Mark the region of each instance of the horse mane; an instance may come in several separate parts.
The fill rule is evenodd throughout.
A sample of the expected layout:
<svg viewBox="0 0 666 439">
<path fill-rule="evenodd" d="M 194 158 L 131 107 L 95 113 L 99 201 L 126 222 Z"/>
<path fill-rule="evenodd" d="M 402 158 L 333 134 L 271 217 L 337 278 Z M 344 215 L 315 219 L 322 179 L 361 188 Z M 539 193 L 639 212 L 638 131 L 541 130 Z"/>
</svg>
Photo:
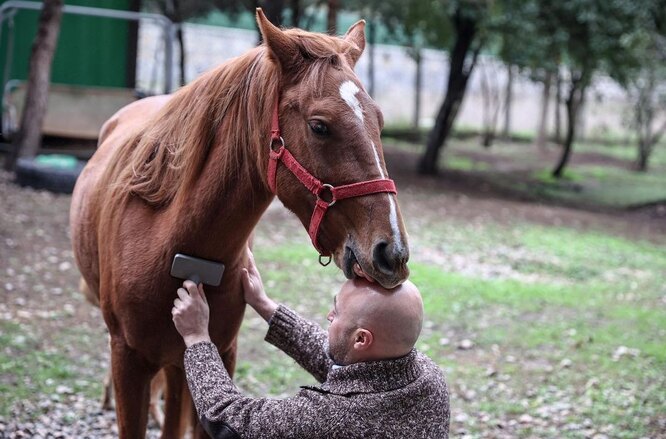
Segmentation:
<svg viewBox="0 0 666 439">
<path fill-rule="evenodd" d="M 263 155 L 251 149 L 267 145 L 269 137 L 269 126 L 274 104 L 282 78 L 276 63 L 269 60 L 270 52 L 262 45 L 209 71 L 176 92 L 160 111 L 150 119 L 119 148 L 103 180 L 113 187 L 116 196 L 137 196 L 153 207 L 158 208 L 168 206 L 178 193 L 190 188 L 197 180 L 213 147 L 217 144 L 221 145 L 216 155 L 219 178 L 227 178 L 235 185 L 252 184 L 252 169 L 264 170 L 267 164 L 259 162 Z M 320 90 L 329 67 L 339 68 L 344 61 L 340 56 L 359 48 L 341 38 L 294 29 L 284 31 L 298 44 L 302 58 L 295 70 L 299 81 L 306 81 L 311 90 Z"/>
</svg>

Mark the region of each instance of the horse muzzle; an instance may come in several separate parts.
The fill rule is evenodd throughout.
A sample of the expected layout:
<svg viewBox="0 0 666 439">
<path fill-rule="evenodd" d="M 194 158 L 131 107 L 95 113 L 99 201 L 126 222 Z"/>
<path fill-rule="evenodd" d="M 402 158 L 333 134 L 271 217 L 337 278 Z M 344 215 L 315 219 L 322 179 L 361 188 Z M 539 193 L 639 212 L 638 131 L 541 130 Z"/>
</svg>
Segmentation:
<svg viewBox="0 0 666 439">
<path fill-rule="evenodd" d="M 391 289 L 403 283 L 409 277 L 409 271 L 407 264 L 409 257 L 409 251 L 407 246 L 400 243 L 391 242 L 384 240 L 380 240 L 372 246 L 366 258 L 353 243 L 348 243 L 345 247 L 341 267 L 347 279 L 364 278 L 371 282 L 378 282 L 383 288 Z"/>
</svg>

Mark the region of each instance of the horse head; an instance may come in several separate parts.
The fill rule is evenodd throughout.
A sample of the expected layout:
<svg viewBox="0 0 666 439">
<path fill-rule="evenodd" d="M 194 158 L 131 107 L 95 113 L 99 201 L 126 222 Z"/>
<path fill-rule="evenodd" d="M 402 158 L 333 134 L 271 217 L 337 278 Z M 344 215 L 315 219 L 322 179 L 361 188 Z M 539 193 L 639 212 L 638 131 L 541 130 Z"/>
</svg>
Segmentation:
<svg viewBox="0 0 666 439">
<path fill-rule="evenodd" d="M 257 18 L 269 59 L 276 65 L 279 72 L 278 101 L 275 105 L 271 150 L 272 170 L 269 164 L 267 183 L 286 207 L 294 212 L 309 232 L 313 243 L 322 256 L 330 256 L 348 278 L 363 277 L 392 289 L 408 278 L 407 264 L 409 253 L 406 234 L 392 180 L 388 179 L 380 135 L 383 124 L 382 114 L 378 106 L 366 92 L 353 69 L 365 47 L 364 20 L 352 25 L 344 37 L 336 37 L 294 29 L 284 30 L 274 27 L 258 9 Z"/>
</svg>

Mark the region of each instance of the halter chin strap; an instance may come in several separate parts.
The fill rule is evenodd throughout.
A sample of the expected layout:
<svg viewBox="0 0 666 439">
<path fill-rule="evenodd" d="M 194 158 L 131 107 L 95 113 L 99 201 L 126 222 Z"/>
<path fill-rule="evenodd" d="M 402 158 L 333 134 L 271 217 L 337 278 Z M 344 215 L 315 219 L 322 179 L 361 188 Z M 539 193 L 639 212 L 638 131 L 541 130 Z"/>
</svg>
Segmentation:
<svg viewBox="0 0 666 439">
<path fill-rule="evenodd" d="M 323 183 L 301 165 L 286 147 L 279 128 L 278 99 L 276 98 L 272 119 L 270 149 L 268 169 L 268 183 L 272 192 L 277 195 L 277 188 L 276 181 L 278 162 L 282 162 L 285 167 L 316 197 L 315 207 L 310 222 L 308 233 L 313 244 L 320 254 L 320 263 L 327 266 L 331 259 L 331 253 L 318 244 L 318 235 L 321 224 L 328 209 L 340 200 L 379 193 L 398 193 L 392 179 L 380 179 L 364 181 L 345 185 L 335 186 Z M 324 263 L 322 258 L 328 257 L 328 261 Z"/>
</svg>

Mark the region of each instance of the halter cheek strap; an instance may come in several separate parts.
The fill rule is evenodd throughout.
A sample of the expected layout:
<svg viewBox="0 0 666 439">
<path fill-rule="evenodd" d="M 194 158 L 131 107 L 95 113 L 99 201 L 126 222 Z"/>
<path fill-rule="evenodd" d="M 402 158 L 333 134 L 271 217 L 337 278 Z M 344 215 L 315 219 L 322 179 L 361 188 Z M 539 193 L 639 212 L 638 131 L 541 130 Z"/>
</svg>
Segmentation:
<svg viewBox="0 0 666 439">
<path fill-rule="evenodd" d="M 278 102 L 276 98 L 272 119 L 270 148 L 268 168 L 268 183 L 272 193 L 277 194 L 277 186 L 276 182 L 278 163 L 281 162 L 316 198 L 315 205 L 308 230 L 311 241 L 320 254 L 320 264 L 327 265 L 330 261 L 331 253 L 320 246 L 318 242 L 318 235 L 321 224 L 328 209 L 340 200 L 379 193 L 398 193 L 392 179 L 383 179 L 369 180 L 345 185 L 335 186 L 323 183 L 301 165 L 285 146 L 279 127 Z M 328 262 L 322 263 L 322 257 L 329 257 Z"/>
</svg>

